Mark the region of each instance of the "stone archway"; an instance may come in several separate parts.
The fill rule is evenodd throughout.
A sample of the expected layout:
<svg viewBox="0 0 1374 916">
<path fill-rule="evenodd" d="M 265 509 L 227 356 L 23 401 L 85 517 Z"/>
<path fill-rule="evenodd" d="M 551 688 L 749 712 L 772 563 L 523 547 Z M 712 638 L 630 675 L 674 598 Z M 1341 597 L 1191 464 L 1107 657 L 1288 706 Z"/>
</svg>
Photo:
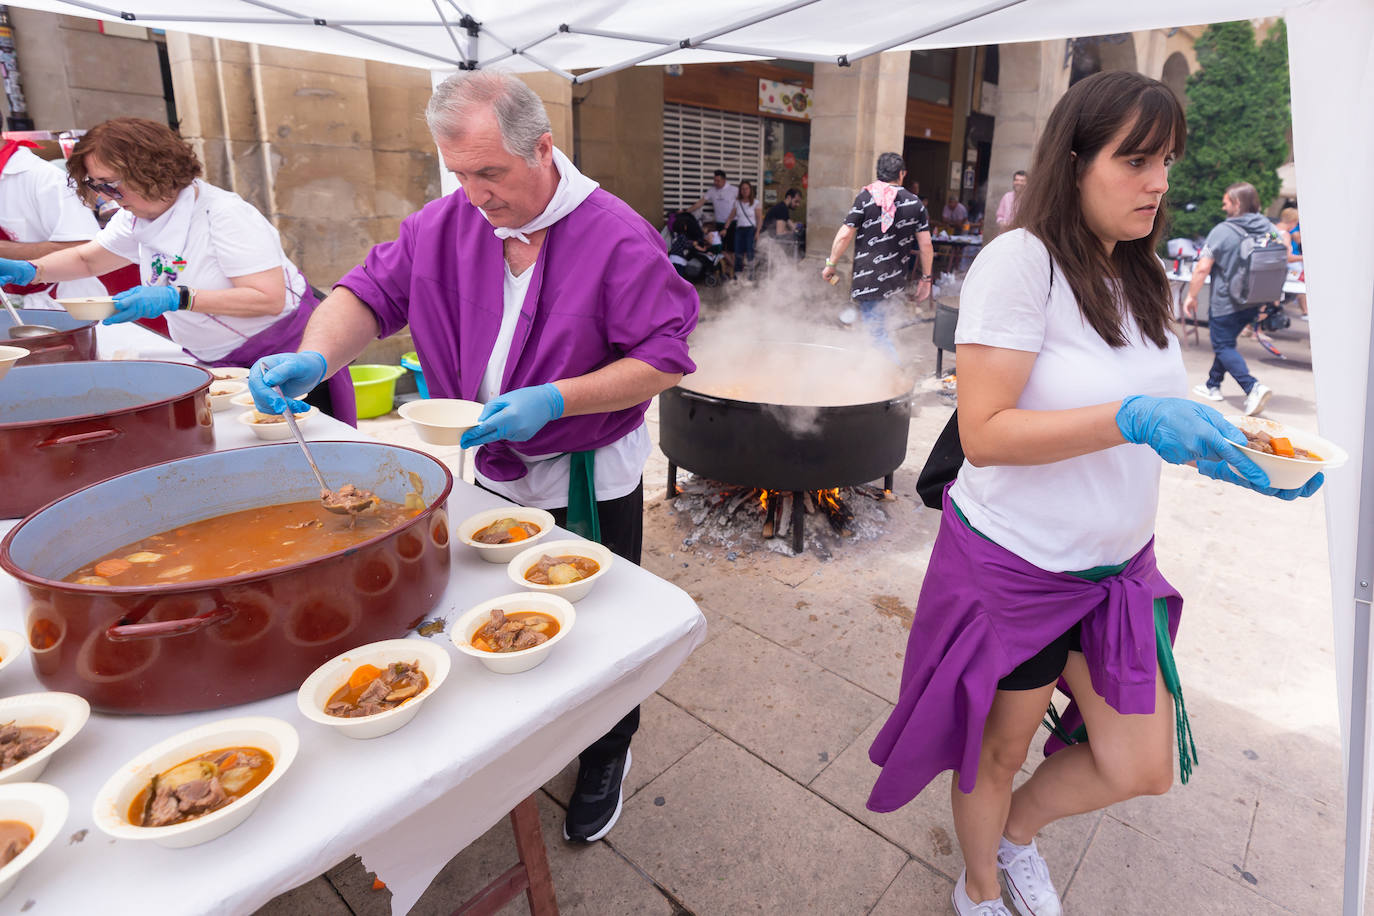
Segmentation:
<svg viewBox="0 0 1374 916">
<path fill-rule="evenodd" d="M 1165 83 L 1175 94 L 1183 105 L 1187 106 L 1186 84 L 1190 71 L 1188 62 L 1182 53 L 1176 51 L 1167 58 L 1162 69 L 1161 81 Z"/>
</svg>

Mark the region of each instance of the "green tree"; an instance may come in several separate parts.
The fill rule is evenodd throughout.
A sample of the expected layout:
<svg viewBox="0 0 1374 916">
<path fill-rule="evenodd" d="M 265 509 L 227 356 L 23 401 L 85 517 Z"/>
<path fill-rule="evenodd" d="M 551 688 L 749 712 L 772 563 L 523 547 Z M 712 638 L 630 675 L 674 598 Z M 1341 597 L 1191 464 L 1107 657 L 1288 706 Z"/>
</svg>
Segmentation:
<svg viewBox="0 0 1374 916">
<path fill-rule="evenodd" d="M 1262 42 L 1256 44 L 1254 28 L 1247 20 L 1210 25 L 1194 43 L 1200 68 L 1189 77 L 1186 90 L 1189 133 L 1185 155 L 1171 170 L 1168 200 L 1171 218 L 1170 237 L 1201 237 L 1225 218 L 1220 202 L 1226 186 L 1244 180 L 1256 186 L 1262 204 L 1275 198 L 1281 185 L 1275 170 L 1287 160 L 1291 117 L 1285 25 L 1281 19 Z"/>
</svg>

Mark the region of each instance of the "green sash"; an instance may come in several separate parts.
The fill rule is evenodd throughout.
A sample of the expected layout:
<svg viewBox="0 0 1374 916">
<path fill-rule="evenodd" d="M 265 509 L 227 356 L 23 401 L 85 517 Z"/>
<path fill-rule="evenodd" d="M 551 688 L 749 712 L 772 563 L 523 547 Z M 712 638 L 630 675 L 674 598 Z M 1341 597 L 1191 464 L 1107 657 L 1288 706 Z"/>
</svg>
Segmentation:
<svg viewBox="0 0 1374 916">
<path fill-rule="evenodd" d="M 590 540 L 601 543 L 601 533 L 597 506 L 594 471 L 594 450 L 571 452 L 566 526 L 568 530 Z"/>
</svg>

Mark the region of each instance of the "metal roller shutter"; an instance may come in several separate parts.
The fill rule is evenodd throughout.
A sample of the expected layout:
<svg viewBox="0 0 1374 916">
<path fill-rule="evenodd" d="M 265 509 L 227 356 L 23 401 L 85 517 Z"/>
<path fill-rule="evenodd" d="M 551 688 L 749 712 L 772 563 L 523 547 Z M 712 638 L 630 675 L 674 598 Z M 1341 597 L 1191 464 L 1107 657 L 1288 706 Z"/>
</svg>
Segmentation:
<svg viewBox="0 0 1374 916">
<path fill-rule="evenodd" d="M 743 179 L 752 180 L 757 190 L 762 174 L 763 152 L 763 119 L 756 115 L 742 114 L 665 102 L 663 121 L 663 180 L 665 213 L 683 210 L 702 197 L 704 190 L 711 184 L 713 173 L 718 168 L 726 170 L 731 183 L 736 184 Z"/>
</svg>

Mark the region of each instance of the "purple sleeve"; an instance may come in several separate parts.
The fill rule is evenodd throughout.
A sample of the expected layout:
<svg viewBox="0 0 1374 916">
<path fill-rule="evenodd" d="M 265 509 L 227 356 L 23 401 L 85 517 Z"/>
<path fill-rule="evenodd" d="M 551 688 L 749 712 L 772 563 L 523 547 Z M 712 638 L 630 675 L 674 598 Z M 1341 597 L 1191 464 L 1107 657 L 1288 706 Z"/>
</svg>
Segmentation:
<svg viewBox="0 0 1374 916">
<path fill-rule="evenodd" d="M 402 221 L 397 240 L 376 245 L 368 253 L 363 263 L 349 271 L 336 285 L 349 289 L 375 314 L 380 328 L 379 338 L 384 338 L 402 329 L 408 323 L 411 289 L 416 213 Z"/>
<path fill-rule="evenodd" d="M 632 271 L 617 271 L 605 281 L 611 287 L 607 313 L 607 340 L 625 356 L 636 358 L 665 373 L 692 373 L 696 368 L 688 353 L 687 339 L 697 323 L 699 301 L 694 287 L 678 275 L 661 251 L 645 252 L 636 247 L 633 254 L 620 262 L 639 265 Z"/>
</svg>

